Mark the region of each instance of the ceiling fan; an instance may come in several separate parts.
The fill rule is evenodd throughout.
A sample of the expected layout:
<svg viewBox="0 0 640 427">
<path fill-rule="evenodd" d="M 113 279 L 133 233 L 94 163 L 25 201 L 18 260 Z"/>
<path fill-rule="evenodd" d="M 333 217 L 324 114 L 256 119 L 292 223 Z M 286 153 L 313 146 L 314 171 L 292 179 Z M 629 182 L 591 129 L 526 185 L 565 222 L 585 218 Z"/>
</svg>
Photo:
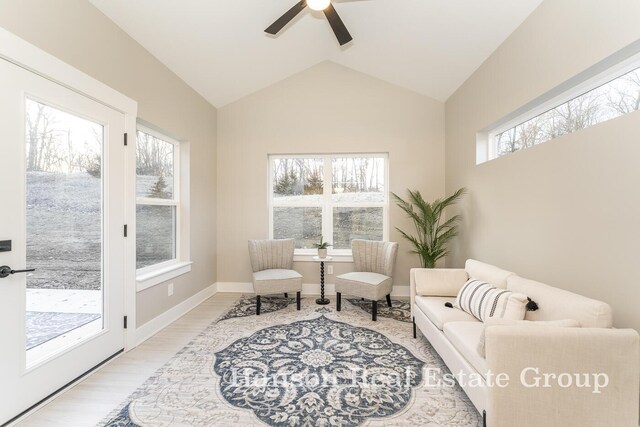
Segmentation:
<svg viewBox="0 0 640 427">
<path fill-rule="evenodd" d="M 325 15 L 335 34 L 341 46 L 349 43 L 353 38 L 342 21 L 330 0 L 301 0 L 294 6 L 265 30 L 266 33 L 275 35 L 279 32 L 302 11 L 308 6 L 311 10 L 322 11 Z"/>
</svg>

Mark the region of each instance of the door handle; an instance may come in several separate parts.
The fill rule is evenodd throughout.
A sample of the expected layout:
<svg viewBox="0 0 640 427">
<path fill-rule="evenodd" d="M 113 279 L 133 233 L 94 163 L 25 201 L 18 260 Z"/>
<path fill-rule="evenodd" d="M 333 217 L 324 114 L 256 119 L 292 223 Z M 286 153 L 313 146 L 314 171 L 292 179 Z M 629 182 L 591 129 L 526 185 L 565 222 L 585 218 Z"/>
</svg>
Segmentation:
<svg viewBox="0 0 640 427">
<path fill-rule="evenodd" d="M 0 278 L 5 278 L 11 275 L 18 273 L 32 272 L 36 270 L 34 269 L 14 270 L 10 268 L 12 267 L 6 266 L 1 266 L 0 269 Z"/>
</svg>

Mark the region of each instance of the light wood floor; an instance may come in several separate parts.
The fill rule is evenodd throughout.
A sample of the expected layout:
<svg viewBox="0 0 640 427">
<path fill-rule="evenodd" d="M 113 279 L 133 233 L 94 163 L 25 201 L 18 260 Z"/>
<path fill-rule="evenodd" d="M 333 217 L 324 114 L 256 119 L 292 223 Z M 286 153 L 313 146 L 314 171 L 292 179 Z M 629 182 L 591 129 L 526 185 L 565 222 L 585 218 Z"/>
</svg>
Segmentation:
<svg viewBox="0 0 640 427">
<path fill-rule="evenodd" d="M 70 389 L 17 424 L 18 426 L 47 427 L 61 426 L 70 427 L 81 427 L 94 426 L 122 402 L 159 368 L 163 365 L 194 337 L 214 320 L 226 311 L 241 294 L 225 294 L 215 295 L 133 350 L 116 358 Z"/>
</svg>

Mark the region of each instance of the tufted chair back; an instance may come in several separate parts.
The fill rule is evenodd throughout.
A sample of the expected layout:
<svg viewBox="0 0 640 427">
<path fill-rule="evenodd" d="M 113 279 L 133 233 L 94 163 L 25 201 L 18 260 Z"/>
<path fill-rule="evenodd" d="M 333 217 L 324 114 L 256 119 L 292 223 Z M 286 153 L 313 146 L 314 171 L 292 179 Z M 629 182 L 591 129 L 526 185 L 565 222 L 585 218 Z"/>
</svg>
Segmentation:
<svg viewBox="0 0 640 427">
<path fill-rule="evenodd" d="M 289 270 L 293 268 L 293 261 L 295 246 L 295 241 L 292 239 L 284 240 L 251 240 L 248 242 L 250 259 L 253 271 L 255 272 L 272 269 L 287 269 Z"/>
<path fill-rule="evenodd" d="M 355 264 L 355 272 L 371 272 L 381 274 L 392 278 L 398 249 L 398 243 L 394 242 L 389 242 L 362 240 L 352 240 L 352 251 Z"/>
</svg>

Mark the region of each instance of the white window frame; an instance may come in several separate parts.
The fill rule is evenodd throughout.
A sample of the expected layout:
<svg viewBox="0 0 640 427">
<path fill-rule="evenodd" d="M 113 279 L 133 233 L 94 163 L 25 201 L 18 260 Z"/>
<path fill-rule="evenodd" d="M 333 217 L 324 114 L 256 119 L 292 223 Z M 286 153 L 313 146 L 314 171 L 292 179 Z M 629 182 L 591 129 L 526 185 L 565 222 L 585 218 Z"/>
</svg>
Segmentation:
<svg viewBox="0 0 640 427">
<path fill-rule="evenodd" d="M 356 208 L 383 208 L 383 240 L 388 242 L 389 236 L 389 166 L 388 153 L 326 153 L 322 154 L 268 154 L 268 194 L 269 238 L 273 239 L 274 234 L 273 221 L 273 215 L 274 207 L 322 207 L 322 231 L 325 241 L 333 242 L 333 208 L 339 207 Z M 385 176 L 384 202 L 375 203 L 340 203 L 332 201 L 332 183 L 333 175 L 332 162 L 333 158 L 384 158 Z M 323 199 L 322 203 L 296 202 L 282 202 L 273 197 L 273 161 L 280 159 L 296 159 L 294 158 L 313 159 L 323 159 Z M 335 249 L 329 246 L 328 255 L 334 257 L 333 262 L 353 262 L 351 249 Z M 313 249 L 295 249 L 294 262 L 308 262 L 313 261 L 313 257 L 317 255 L 317 250 Z"/>
<path fill-rule="evenodd" d="M 617 52 L 561 84 L 484 129 L 479 131 L 476 136 L 476 164 L 480 164 L 503 157 L 508 157 L 508 154 L 499 157 L 496 136 L 519 125 L 524 123 L 573 99 L 598 88 L 640 67 L 640 40 Z"/>
<path fill-rule="evenodd" d="M 181 194 L 183 185 L 181 155 L 182 143 L 162 132 L 145 125 L 138 123 L 136 130 L 173 145 L 173 199 L 162 199 L 136 196 L 136 205 L 161 206 L 175 206 L 175 214 L 174 230 L 175 242 L 175 255 L 174 259 L 138 269 L 136 271 L 137 291 L 139 292 L 187 273 L 191 271 L 192 262 L 187 260 L 184 256 L 183 245 L 182 224 L 183 220 Z M 137 131 L 135 141 L 137 145 Z"/>
</svg>

